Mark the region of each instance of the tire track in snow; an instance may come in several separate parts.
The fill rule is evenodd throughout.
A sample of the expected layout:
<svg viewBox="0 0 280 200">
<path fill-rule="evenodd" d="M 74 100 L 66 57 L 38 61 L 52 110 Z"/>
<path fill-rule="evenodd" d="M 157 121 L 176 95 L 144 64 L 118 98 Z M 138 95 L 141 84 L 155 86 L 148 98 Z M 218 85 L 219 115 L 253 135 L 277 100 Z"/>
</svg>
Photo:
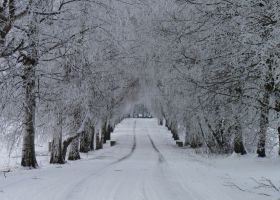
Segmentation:
<svg viewBox="0 0 280 200">
<path fill-rule="evenodd" d="M 179 181 L 175 175 L 174 177 L 175 174 L 169 172 L 173 172 L 172 171 L 169 167 L 169 166 L 167 161 L 161 152 L 155 144 L 150 134 L 147 135 L 153 148 L 158 155 L 158 160 L 159 164 L 168 164 L 166 165 L 161 165 L 159 166 L 159 170 L 157 169 L 155 173 L 158 173 L 158 177 L 161 177 L 162 181 L 164 190 L 169 190 L 171 195 L 174 200 L 182 200 L 186 199 L 187 196 L 189 198 L 187 199 L 198 200 L 202 200 L 202 199 L 199 194 L 197 194 L 189 188 L 187 188 L 179 182 Z M 170 176 L 176 179 L 170 180 L 169 176 L 166 174 L 170 174 Z M 145 185 L 143 188 L 143 192 L 146 192 Z"/>
<path fill-rule="evenodd" d="M 132 156 L 132 155 L 135 151 L 137 145 L 136 138 L 136 121 L 134 121 L 133 130 L 133 145 L 130 152 L 126 155 L 116 161 L 112 163 L 111 164 L 111 165 L 116 164 L 125 160 Z"/>
<path fill-rule="evenodd" d="M 155 144 L 150 135 L 148 135 L 148 137 L 154 150 L 155 150 L 158 155 L 158 159 L 159 163 L 163 163 L 167 161 L 166 160 Z"/>
<path fill-rule="evenodd" d="M 136 140 L 136 131 L 135 133 L 136 125 L 136 121 L 134 122 L 133 131 L 133 144 L 131 149 L 129 153 L 126 155 L 113 162 L 109 163 L 108 166 L 112 166 L 110 165 L 115 164 L 123 161 L 127 159 L 132 156 L 132 155 L 134 152 L 136 148 L 137 143 Z M 100 158 L 105 157 L 102 153 L 100 156 L 90 159 L 88 160 L 95 160 Z M 87 161 L 86 159 L 85 161 Z"/>
<path fill-rule="evenodd" d="M 80 199 L 79 196 L 79 195 L 81 192 L 81 187 L 82 189 L 85 185 L 84 181 L 85 182 L 93 178 L 93 177 L 100 176 L 104 173 L 101 172 L 103 172 L 108 169 L 108 168 L 125 160 L 132 156 L 132 155 L 135 151 L 137 145 L 136 136 L 136 120 L 134 121 L 133 130 L 133 144 L 131 149 L 129 153 L 126 155 L 113 162 L 112 162 L 107 165 L 106 165 L 101 169 L 89 174 L 85 177 L 81 179 L 75 184 L 72 187 L 72 189 L 70 193 L 66 194 L 66 198 L 64 199 L 71 200 L 75 200 Z"/>
</svg>

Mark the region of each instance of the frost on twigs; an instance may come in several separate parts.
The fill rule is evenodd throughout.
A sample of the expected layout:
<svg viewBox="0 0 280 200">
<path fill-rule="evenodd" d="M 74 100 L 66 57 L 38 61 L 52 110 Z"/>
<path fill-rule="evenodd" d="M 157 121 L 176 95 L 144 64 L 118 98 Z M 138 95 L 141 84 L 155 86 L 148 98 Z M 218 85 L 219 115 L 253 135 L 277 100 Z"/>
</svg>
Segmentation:
<svg viewBox="0 0 280 200">
<path fill-rule="evenodd" d="M 248 193 L 264 196 L 272 197 L 276 197 L 280 195 L 280 182 L 274 181 L 271 180 L 271 179 L 264 177 L 258 179 L 256 178 L 251 177 L 250 180 L 243 183 L 238 182 L 240 183 L 235 182 L 231 179 L 227 180 L 224 184 L 224 186 L 230 187 L 236 190 L 237 190 Z"/>
</svg>

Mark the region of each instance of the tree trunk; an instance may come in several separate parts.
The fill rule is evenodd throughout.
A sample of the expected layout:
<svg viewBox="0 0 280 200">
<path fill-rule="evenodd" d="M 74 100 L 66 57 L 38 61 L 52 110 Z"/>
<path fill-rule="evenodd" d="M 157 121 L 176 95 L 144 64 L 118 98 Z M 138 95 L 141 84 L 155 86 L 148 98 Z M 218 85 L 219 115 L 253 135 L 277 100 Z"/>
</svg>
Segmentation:
<svg viewBox="0 0 280 200">
<path fill-rule="evenodd" d="M 186 128 L 185 132 L 184 145 L 185 146 L 191 145 L 190 144 L 190 132 L 191 128 L 190 123 L 190 118 L 186 118 L 185 121 Z"/>
<path fill-rule="evenodd" d="M 78 135 L 77 135 L 70 137 L 63 141 L 62 150 L 62 155 L 64 162 L 66 158 L 67 149 L 70 144 L 71 144 L 74 139 L 78 138 Z"/>
<path fill-rule="evenodd" d="M 177 126 L 177 122 L 173 122 L 175 121 L 171 122 L 171 126 L 170 129 L 173 136 L 174 140 L 179 140 L 178 131 Z"/>
<path fill-rule="evenodd" d="M 165 119 L 165 128 L 166 126 L 169 131 L 170 129 L 169 126 L 170 128 L 169 124 L 169 120 Z"/>
<path fill-rule="evenodd" d="M 279 147 L 278 152 L 279 157 L 280 155 L 280 127 L 278 127 L 278 141 L 279 139 L 278 143 Z"/>
<path fill-rule="evenodd" d="M 70 145 L 70 149 L 68 157 L 69 160 L 76 160 L 80 159 L 79 148 L 79 136 L 77 137 L 75 137 Z M 76 133 L 79 129 L 81 125 L 81 113 L 80 108 L 76 108 L 75 112 L 74 113 L 74 129 Z"/>
<path fill-rule="evenodd" d="M 90 126 L 87 124 L 83 133 L 82 132 L 80 139 L 81 137 L 80 142 L 80 152 L 86 153 L 90 151 L 91 139 L 91 133 Z"/>
<path fill-rule="evenodd" d="M 109 122 L 107 129 L 107 134 L 108 132 L 107 139 L 110 140 L 111 140 L 111 133 L 113 132 L 113 128 L 110 124 Z"/>
<path fill-rule="evenodd" d="M 269 124 L 269 110 L 270 96 L 271 94 L 274 90 L 275 85 L 274 78 L 273 79 L 274 73 L 275 73 L 273 68 L 274 62 L 273 55 L 270 55 L 270 58 L 266 60 L 267 67 L 267 71 L 266 72 L 264 86 L 263 90 L 264 90 L 262 99 L 260 102 L 261 106 L 260 113 L 260 128 L 258 136 L 258 140 L 257 153 L 259 157 L 265 157 L 266 155 L 265 149 L 266 139 L 266 134 Z"/>
<path fill-rule="evenodd" d="M 95 131 L 95 127 L 94 126 L 90 126 L 91 135 L 90 142 L 90 150 L 94 150 L 94 141 Z"/>
<path fill-rule="evenodd" d="M 203 143 L 202 145 L 201 139 L 197 136 L 199 135 L 193 135 L 190 139 L 190 147 L 193 148 L 197 148 L 202 147 Z"/>
<path fill-rule="evenodd" d="M 197 120 L 200 130 L 201 135 L 204 142 L 207 147 L 211 153 L 214 153 L 214 151 L 212 147 L 207 140 L 206 135 L 203 130 L 200 117 L 198 116 L 197 115 Z"/>
<path fill-rule="evenodd" d="M 168 130 L 171 131 L 172 123 L 172 121 L 168 121 L 167 126 Z"/>
<path fill-rule="evenodd" d="M 101 131 L 101 137 L 105 138 L 103 140 L 104 145 L 108 139 L 108 132 L 107 127 L 107 123 L 106 120 L 102 126 Z"/>
<path fill-rule="evenodd" d="M 38 165 L 36 160 L 35 151 L 35 146 L 34 142 L 35 136 L 35 130 L 34 126 L 35 120 L 35 109 L 36 105 L 35 98 L 35 67 L 34 63 L 25 62 L 24 69 L 23 81 L 23 85 L 25 92 L 24 108 L 23 125 L 23 139 L 22 156 L 21 165 L 25 167 L 31 167 L 36 168 Z"/>
<path fill-rule="evenodd" d="M 24 53 L 21 53 L 18 59 L 18 62 L 21 62 L 24 68 L 22 77 L 25 96 L 24 101 L 24 105 L 23 128 L 23 139 L 22 156 L 21 165 L 25 167 L 31 167 L 36 168 L 38 165 L 36 160 L 35 151 L 35 146 L 34 142 L 35 138 L 35 116 L 36 100 L 35 89 L 36 75 L 35 70 L 38 63 L 38 53 L 36 48 L 38 47 L 38 29 L 36 20 L 36 16 L 32 16 L 32 20 L 31 20 L 27 30 L 28 41 L 28 47 Z"/>
<path fill-rule="evenodd" d="M 104 137 L 103 133 L 102 135 L 101 133 L 100 142 L 100 149 L 103 149 L 104 139 L 105 141 Z"/>
<path fill-rule="evenodd" d="M 163 124 L 163 118 L 159 118 L 158 121 L 159 125 L 162 126 Z"/>
<path fill-rule="evenodd" d="M 100 137 L 100 133 L 101 132 L 97 131 L 96 136 L 96 150 L 98 150 L 103 148 L 103 142 L 101 138 L 103 137 Z"/>
<path fill-rule="evenodd" d="M 96 150 L 99 150 L 100 148 L 100 141 L 99 132 L 97 132 L 96 135 Z"/>
<path fill-rule="evenodd" d="M 240 120 L 237 116 L 236 119 L 236 123 L 234 129 L 234 152 L 238 154 L 245 155 L 247 153 L 244 146 L 242 132 L 242 128 L 240 122 Z"/>
<path fill-rule="evenodd" d="M 50 163 L 53 164 L 64 164 L 65 162 L 65 157 L 63 157 L 62 138 L 62 115 L 63 114 L 59 113 L 57 115 L 56 123 L 54 128 L 52 144 L 51 145 L 51 154 Z"/>
<path fill-rule="evenodd" d="M 190 135 L 188 131 L 186 129 L 184 141 L 184 146 L 186 146 L 190 145 Z"/>
<path fill-rule="evenodd" d="M 265 149 L 266 139 L 266 134 L 269 124 L 268 118 L 269 112 L 269 92 L 267 91 L 265 91 L 264 94 L 262 101 L 262 103 L 260 113 L 260 129 L 258 134 L 258 138 L 257 153 L 259 157 L 265 157 L 266 155 Z"/>
<path fill-rule="evenodd" d="M 76 160 L 80 159 L 79 148 L 79 137 L 78 137 L 76 138 L 72 141 L 72 142 L 70 146 L 70 151 L 68 156 L 68 160 Z"/>
</svg>

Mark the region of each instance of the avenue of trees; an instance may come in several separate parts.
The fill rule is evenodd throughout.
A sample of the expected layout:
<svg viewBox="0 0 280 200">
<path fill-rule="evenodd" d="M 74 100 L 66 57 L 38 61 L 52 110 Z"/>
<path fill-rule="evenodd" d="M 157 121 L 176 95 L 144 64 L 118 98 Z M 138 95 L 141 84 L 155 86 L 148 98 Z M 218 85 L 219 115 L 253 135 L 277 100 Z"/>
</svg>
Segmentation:
<svg viewBox="0 0 280 200">
<path fill-rule="evenodd" d="M 130 105 L 141 100 L 150 108 L 154 116 L 172 132 L 174 139 L 178 139 L 184 131 L 184 144 L 193 148 L 204 147 L 208 152 L 228 154 L 233 152 L 244 155 L 248 152 L 256 152 L 259 157 L 265 157 L 267 145 L 274 146 L 270 142 L 271 137 L 280 140 L 279 114 L 280 110 L 279 58 L 280 42 L 280 3 L 276 0 L 157 0 L 129 0 L 125 1 L 115 0 L 0 0 L 0 138 L 11 150 L 20 144 L 22 148 L 22 166 L 37 168 L 35 141 L 39 137 L 51 138 L 51 153 L 50 162 L 62 164 L 68 159 L 75 160 L 80 158 L 79 152 L 85 152 L 102 148 L 102 144 L 110 139 L 110 134 L 118 122 L 131 111 Z"/>
<path fill-rule="evenodd" d="M 129 36 L 122 27 L 122 23 L 127 23 L 125 18 L 121 20 L 118 12 L 110 2 L 102 2 L 74 0 L 29 0 L 24 1 L 10 0 L 3 0 L 1 4 L 0 11 L 1 23 L 0 27 L 1 31 L 1 53 L 0 83 L 1 125 L 3 132 L 2 138 L 8 142 L 11 148 L 22 142 L 22 157 L 21 166 L 38 167 L 35 154 L 35 139 L 40 135 L 47 135 L 52 138 L 50 163 L 64 163 L 67 158 L 73 160 L 79 159 L 79 152 L 87 152 L 96 148 L 102 148 L 102 143 L 109 139 L 114 126 L 119 119 L 126 101 L 131 101 L 136 97 L 139 84 L 138 78 L 128 69 L 130 63 L 129 56 L 131 44 L 126 42 Z M 68 149 L 70 155 L 66 155 Z"/>
<path fill-rule="evenodd" d="M 161 66 L 157 68 L 158 80 L 156 84 L 159 94 L 154 100 L 154 104 L 157 109 L 158 116 L 165 119 L 168 127 L 176 135 L 180 126 L 184 126 L 185 136 L 185 144 L 194 147 L 206 146 L 209 152 L 220 153 L 232 153 L 245 154 L 249 151 L 257 153 L 259 157 L 266 157 L 266 146 L 271 138 L 274 138 L 272 146 L 280 139 L 279 116 L 280 107 L 279 100 L 279 49 L 280 45 L 279 30 L 279 13 L 280 5 L 278 0 L 266 1 L 243 1 L 231 0 L 227 1 L 219 0 L 206 1 L 182 0 L 175 3 L 169 2 L 165 9 L 167 14 L 155 17 L 157 35 L 155 43 L 161 51 L 154 55 L 155 59 L 160 59 Z M 274 135 L 269 134 L 272 131 Z"/>
</svg>

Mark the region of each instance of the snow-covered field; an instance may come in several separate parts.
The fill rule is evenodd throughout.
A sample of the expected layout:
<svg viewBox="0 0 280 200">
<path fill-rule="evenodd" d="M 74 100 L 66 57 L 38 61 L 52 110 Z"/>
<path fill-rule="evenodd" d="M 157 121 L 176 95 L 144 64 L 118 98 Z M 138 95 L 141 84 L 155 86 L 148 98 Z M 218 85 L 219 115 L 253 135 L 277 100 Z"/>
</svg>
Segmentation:
<svg viewBox="0 0 280 200">
<path fill-rule="evenodd" d="M 68 163 L 64 165 L 47 165 L 48 156 L 39 156 L 41 168 L 34 170 L 16 169 L 12 172 L 0 175 L 0 200 L 88 200 L 92 199 L 101 200 L 224 200 L 280 200 L 280 158 L 270 158 L 260 159 L 253 155 L 241 156 L 233 155 L 228 157 L 197 155 L 192 150 L 177 147 L 165 127 L 158 126 L 156 119 L 127 119 L 118 125 L 112 137 L 117 142 L 117 146 L 111 147 L 107 144 L 103 150 L 97 151 L 82 155 L 82 160 Z M 19 159 L 14 158 L 11 162 L 17 164 Z M 2 169 L 5 162 L 1 161 Z"/>
</svg>

